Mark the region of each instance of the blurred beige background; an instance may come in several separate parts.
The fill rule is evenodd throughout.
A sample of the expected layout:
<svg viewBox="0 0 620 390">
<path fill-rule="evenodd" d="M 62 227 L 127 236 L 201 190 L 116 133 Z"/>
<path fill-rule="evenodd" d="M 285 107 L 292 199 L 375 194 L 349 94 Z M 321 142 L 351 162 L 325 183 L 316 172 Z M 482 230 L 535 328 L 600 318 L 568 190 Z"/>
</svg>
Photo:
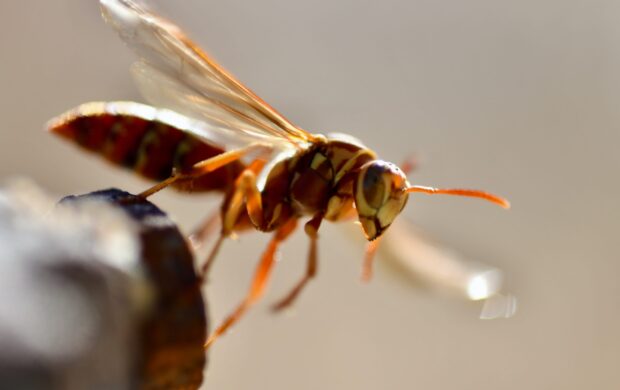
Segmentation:
<svg viewBox="0 0 620 390">
<path fill-rule="evenodd" d="M 270 316 L 266 304 L 283 294 L 303 271 L 306 241 L 300 233 L 286 245 L 267 299 L 212 349 L 206 385 L 213 389 L 620 389 L 620 252 L 618 248 L 620 172 L 620 3 L 612 0 L 474 1 L 387 0 L 381 1 L 274 0 L 260 1 L 163 0 L 154 3 L 182 25 L 227 68 L 300 126 L 320 132 L 341 131 L 358 136 L 387 159 L 397 161 L 414 152 L 422 158 L 422 168 L 412 177 L 415 184 L 478 187 L 509 196 L 514 208 L 509 213 L 476 201 L 415 196 L 403 213 L 431 234 L 470 257 L 501 267 L 507 274 L 507 289 L 519 297 L 519 312 L 510 320 L 479 321 L 479 304 L 436 296 L 394 277 L 379 260 L 373 283 L 363 286 L 358 279 L 363 248 L 332 224 L 322 230 L 319 278 L 307 289 L 291 315 Z M 96 1 L 75 0 L 0 2 L 0 179 L 26 175 L 60 196 L 113 186 L 139 192 L 146 183 L 42 132 L 44 121 L 85 100 L 140 99 L 127 71 L 133 56 L 101 19 Z M 267 235 L 253 234 L 227 244 L 216 265 L 208 292 L 212 317 L 217 322 L 236 304 L 246 289 L 258 253 L 266 243 Z M 189 230 L 200 217 L 216 207 L 216 198 L 165 193 L 153 198 Z"/>
</svg>

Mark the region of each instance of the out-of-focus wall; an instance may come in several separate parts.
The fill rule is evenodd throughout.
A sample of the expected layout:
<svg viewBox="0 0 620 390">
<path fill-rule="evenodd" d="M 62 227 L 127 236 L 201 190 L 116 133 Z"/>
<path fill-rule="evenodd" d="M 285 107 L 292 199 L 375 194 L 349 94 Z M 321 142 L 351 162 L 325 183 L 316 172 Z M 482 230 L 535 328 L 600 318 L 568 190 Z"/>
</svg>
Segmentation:
<svg viewBox="0 0 620 390">
<path fill-rule="evenodd" d="M 403 215 L 469 257 L 499 266 L 506 272 L 507 289 L 519 297 L 519 311 L 513 319 L 490 321 L 477 320 L 480 305 L 437 296 L 394 277 L 379 259 L 373 283 L 363 286 L 358 279 L 363 247 L 326 223 L 321 232 L 319 277 L 307 288 L 292 315 L 271 316 L 264 302 L 212 349 L 206 387 L 214 389 L 548 389 L 619 388 L 618 362 L 620 358 L 620 259 L 617 238 L 619 230 L 620 146 L 620 3 L 616 1 L 435 1 L 417 0 L 351 1 L 156 1 L 157 6 L 180 23 L 225 66 L 300 126 L 318 132 L 343 131 L 359 137 L 386 159 L 398 162 L 414 152 L 422 165 L 411 177 L 416 184 L 479 187 L 507 195 L 515 206 L 509 213 L 474 200 L 413 196 Z M 45 120 L 80 103 L 93 100 L 140 99 L 127 71 L 133 56 L 102 21 L 95 0 L 0 2 L 0 179 L 26 175 L 60 196 L 113 186 L 139 192 L 147 184 L 42 132 Z M 253 234 L 225 244 L 207 290 L 214 320 L 222 318 L 243 295 L 267 235 Z M 307 240 L 300 233 L 286 245 L 265 303 L 282 295 L 303 271 Z M 214 197 L 180 196 L 169 191 L 153 198 L 188 229 L 217 205 Z"/>
</svg>

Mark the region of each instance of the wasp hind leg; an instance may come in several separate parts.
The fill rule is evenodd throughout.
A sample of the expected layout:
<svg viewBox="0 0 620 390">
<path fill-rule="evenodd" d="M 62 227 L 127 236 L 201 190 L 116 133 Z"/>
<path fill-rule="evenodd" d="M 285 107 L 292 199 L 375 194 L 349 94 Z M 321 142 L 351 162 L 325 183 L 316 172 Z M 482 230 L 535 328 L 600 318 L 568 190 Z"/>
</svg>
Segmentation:
<svg viewBox="0 0 620 390">
<path fill-rule="evenodd" d="M 280 244 L 295 230 L 297 223 L 297 218 L 292 218 L 277 230 L 277 231 L 270 241 L 267 248 L 263 254 L 254 275 L 250 289 L 243 300 L 237 307 L 213 332 L 208 338 L 205 344 L 205 349 L 210 347 L 216 339 L 222 335 L 241 318 L 248 308 L 252 306 L 262 295 L 269 280 L 275 261 L 276 254 Z"/>
<path fill-rule="evenodd" d="M 245 147 L 228 151 L 199 162 L 195 164 L 189 172 L 181 173 L 174 171 L 170 177 L 140 193 L 138 196 L 145 199 L 154 194 L 182 179 L 192 179 L 204 175 L 240 159 L 249 154 L 256 152 L 263 156 L 271 153 L 272 149 L 269 145 L 258 143 L 254 143 Z"/>
<path fill-rule="evenodd" d="M 218 210 L 212 213 L 197 226 L 191 233 L 188 238 L 194 249 L 199 249 L 207 240 L 214 232 L 220 224 L 220 214 Z"/>
</svg>

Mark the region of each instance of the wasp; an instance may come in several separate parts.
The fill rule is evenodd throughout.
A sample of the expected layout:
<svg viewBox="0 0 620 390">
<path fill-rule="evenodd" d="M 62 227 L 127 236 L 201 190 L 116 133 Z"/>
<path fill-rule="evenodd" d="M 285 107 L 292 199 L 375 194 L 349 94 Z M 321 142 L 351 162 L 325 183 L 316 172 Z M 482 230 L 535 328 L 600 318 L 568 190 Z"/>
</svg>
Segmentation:
<svg viewBox="0 0 620 390">
<path fill-rule="evenodd" d="M 342 134 L 323 135 L 311 133 L 293 124 L 230 74 L 187 37 L 179 27 L 133 0 L 100 0 L 104 19 L 117 30 L 123 40 L 140 58 L 132 67 L 132 72 L 142 94 L 152 106 L 131 102 L 98 102 L 84 104 L 50 121 L 48 130 L 103 156 L 112 163 L 124 166 L 159 183 L 139 194 L 145 198 L 167 187 L 193 192 L 222 192 L 223 201 L 219 216 L 221 223 L 219 237 L 202 268 L 203 280 L 224 239 L 236 232 L 253 229 L 274 234 L 262 254 L 249 290 L 243 300 L 208 338 L 205 344 L 207 348 L 245 313 L 263 294 L 273 269 L 278 248 L 296 228 L 300 219 L 309 218 L 303 228 L 310 241 L 305 274 L 274 307 L 279 310 L 292 304 L 307 283 L 316 274 L 318 233 L 321 223 L 357 219 L 369 244 L 366 252 L 363 275 L 370 277 L 373 257 L 381 237 L 404 208 L 411 193 L 442 194 L 482 198 L 505 208 L 510 206 L 504 198 L 482 191 L 465 189 L 443 189 L 409 184 L 404 170 L 392 163 L 379 159 L 376 153 L 351 136 Z"/>
</svg>

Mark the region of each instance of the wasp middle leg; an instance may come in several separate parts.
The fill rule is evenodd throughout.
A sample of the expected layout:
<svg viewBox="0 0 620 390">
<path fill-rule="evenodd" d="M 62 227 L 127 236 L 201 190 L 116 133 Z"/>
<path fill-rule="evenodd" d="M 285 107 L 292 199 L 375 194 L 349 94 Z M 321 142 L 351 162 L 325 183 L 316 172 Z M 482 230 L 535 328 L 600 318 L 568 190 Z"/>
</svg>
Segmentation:
<svg viewBox="0 0 620 390">
<path fill-rule="evenodd" d="M 305 224 L 304 230 L 310 239 L 310 246 L 308 255 L 306 272 L 298 282 L 294 286 L 289 293 L 276 303 L 272 308 L 275 311 L 280 311 L 292 305 L 310 279 L 314 278 L 316 276 L 317 268 L 317 257 L 318 229 L 324 217 L 322 213 L 317 215 Z"/>
</svg>

